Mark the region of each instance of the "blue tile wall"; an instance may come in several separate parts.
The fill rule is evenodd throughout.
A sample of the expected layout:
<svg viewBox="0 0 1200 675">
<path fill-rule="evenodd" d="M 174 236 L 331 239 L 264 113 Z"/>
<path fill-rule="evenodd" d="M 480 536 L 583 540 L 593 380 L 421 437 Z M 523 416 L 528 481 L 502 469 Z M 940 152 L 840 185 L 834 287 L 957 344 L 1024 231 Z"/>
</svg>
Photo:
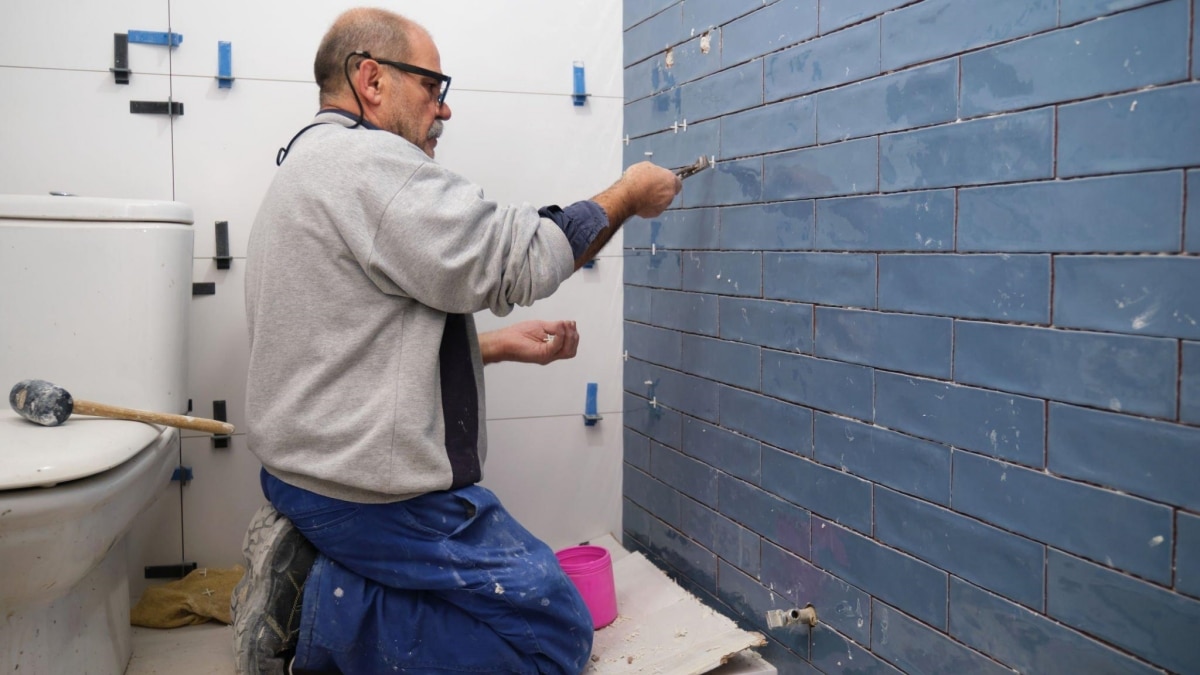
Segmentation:
<svg viewBox="0 0 1200 675">
<path fill-rule="evenodd" d="M 969 50 L 984 45 L 1024 36 L 1055 26 L 1057 22 L 1057 4 L 1055 0 L 1024 0 L 1020 2 L 994 2 L 987 0 L 926 0 L 884 15 L 882 19 L 882 63 L 885 70 L 892 70 L 903 66 Z"/>
<path fill-rule="evenodd" d="M 931 125 L 956 120 L 958 105 L 958 60 L 946 60 L 932 64 L 821 92 L 815 95 L 818 123 L 817 138 L 821 143 Z"/>
<path fill-rule="evenodd" d="M 1200 671 L 1200 650 L 1196 649 L 1195 639 L 1200 633 L 1200 601 L 1185 598 L 1148 583 L 1127 577 L 1101 567 L 1052 550 L 1047 564 L 1047 614 L 1066 624 L 1106 640 L 1171 671 L 1183 673 Z"/>
<path fill-rule="evenodd" d="M 1088 557 L 1161 583 L 1169 583 L 1171 571 L 1172 509 L 1162 505 L 963 452 L 955 452 L 952 509 L 1054 547 Z"/>
<path fill-rule="evenodd" d="M 880 137 L 879 166 L 880 187 L 885 192 L 922 188 L 1009 182 L 1051 177 L 1053 173 L 1053 109 L 1040 109 L 1026 112 L 888 135 Z"/>
<path fill-rule="evenodd" d="M 990 456 L 1039 468 L 1044 465 L 1045 403 L 1037 399 L 878 371 L 875 377 L 876 388 L 875 407 L 876 422 L 882 426 Z"/>
<path fill-rule="evenodd" d="M 674 169 L 711 155 L 717 167 L 690 177 L 665 214 L 624 224 L 624 509 L 622 542 L 666 568 L 686 590 L 768 638 L 760 652 L 785 673 L 1200 673 L 1193 641 L 1200 591 L 1200 307 L 1200 0 L 625 0 L 623 165 L 647 160 Z M 822 621 L 816 628 L 767 629 L 765 610 L 816 605 Z"/>
<path fill-rule="evenodd" d="M 815 312 L 815 356 L 895 371 L 941 377 L 950 377 L 951 357 L 952 320 L 944 318 L 818 307 Z"/>
<path fill-rule="evenodd" d="M 1172 1 L 1125 13 L 1104 21 L 1092 22 L 962 56 L 962 116 L 969 117 L 1128 90 L 1151 85 L 1180 81 L 1187 78 L 1189 31 L 1187 23 L 1190 0 Z M 1021 8 L 1019 3 L 995 3 L 999 6 Z M 1054 2 L 1046 2 L 1052 11 Z"/>
<path fill-rule="evenodd" d="M 1050 285 L 1051 263 L 1049 256 L 1039 255 L 881 255 L 879 259 L 879 309 L 970 318 L 1048 324 L 1050 317 Z"/>
<path fill-rule="evenodd" d="M 941 251 L 953 248 L 955 237 L 955 195 L 952 189 L 883 196 L 871 196 L 823 199 L 816 202 L 817 212 L 814 245 L 815 249 L 845 251 Z"/>
<path fill-rule="evenodd" d="M 1103 673 L 1117 675 L 1161 675 L 1161 671 L 1041 615 L 982 590 L 955 577 L 950 578 L 950 634 L 967 645 L 1023 673 Z"/>
<path fill-rule="evenodd" d="M 1200 163 L 1200 127 L 1193 112 L 1200 107 L 1200 83 L 1172 86 L 1062 106 L 1058 112 L 1059 134 L 1057 153 L 1058 175 L 1064 177 L 1194 166 Z"/>
<path fill-rule="evenodd" d="M 970 673 L 982 675 L 994 675 L 1011 674 L 1011 670 L 958 643 L 879 601 L 875 601 L 873 613 L 873 634 L 871 646 L 874 653 L 905 672 L 930 673 Z"/>
<path fill-rule="evenodd" d="M 1177 516 L 1176 534 L 1177 532 L 1176 575 L 1175 588 L 1179 591 L 1200 599 L 1200 516 L 1190 514 L 1180 511 Z"/>
<path fill-rule="evenodd" d="M 812 353 L 813 335 L 813 309 L 811 305 L 761 300 L 722 297 L 719 306 L 720 338 L 754 344 L 779 350 L 803 353 Z"/>
<path fill-rule="evenodd" d="M 959 382 L 1062 401 L 1157 417 L 1175 417 L 1178 360 L 1176 340 L 968 322 L 957 322 L 955 339 L 955 377 Z"/>
<path fill-rule="evenodd" d="M 821 413 L 815 413 L 813 433 L 814 456 L 818 461 L 874 482 L 947 506 L 950 499 L 951 452 L 949 447 L 917 439 L 882 428 Z"/>
<path fill-rule="evenodd" d="M 1200 427 L 1193 427 L 1052 403 L 1050 407 L 1048 439 L 1048 468 L 1056 474 L 1116 488 L 1131 494 L 1200 511 Z"/>
<path fill-rule="evenodd" d="M 1045 546 L 1038 543 L 927 503 L 879 487 L 875 492 L 876 506 L 876 536 L 881 542 L 904 551 L 966 580 L 1030 607 L 1041 609 L 1043 596 Z"/>
<path fill-rule="evenodd" d="M 1200 270 L 1200 257 L 1182 258 L 1083 256 L 1057 258 L 1054 279 L 1054 324 L 1058 326 L 1178 338 L 1200 338 Z"/>
<path fill-rule="evenodd" d="M 1182 211 L 1183 185 L 1180 172 L 1161 172 L 964 189 L 958 195 L 958 251 L 1036 252 L 1179 252 L 1181 236 L 1179 216 Z"/>
</svg>

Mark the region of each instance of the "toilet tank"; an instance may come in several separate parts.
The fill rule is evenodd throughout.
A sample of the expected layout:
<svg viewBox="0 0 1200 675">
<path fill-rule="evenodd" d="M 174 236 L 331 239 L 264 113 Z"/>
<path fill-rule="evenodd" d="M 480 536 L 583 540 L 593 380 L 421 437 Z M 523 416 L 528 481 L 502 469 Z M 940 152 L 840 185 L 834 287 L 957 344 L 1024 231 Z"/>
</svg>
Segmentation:
<svg viewBox="0 0 1200 675">
<path fill-rule="evenodd" d="M 63 387 L 77 399 L 170 413 L 186 412 L 187 347 L 193 252 L 192 210 L 178 202 L 56 196 L 0 195 L 0 394 L 6 398 L 10 387 L 24 379 L 43 379 Z"/>
</svg>

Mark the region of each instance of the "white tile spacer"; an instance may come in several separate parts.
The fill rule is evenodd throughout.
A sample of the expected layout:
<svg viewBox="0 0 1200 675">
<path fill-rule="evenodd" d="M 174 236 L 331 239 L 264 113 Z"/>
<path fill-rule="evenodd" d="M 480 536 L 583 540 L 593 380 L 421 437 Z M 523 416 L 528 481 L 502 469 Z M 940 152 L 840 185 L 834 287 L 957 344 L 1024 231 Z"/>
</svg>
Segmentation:
<svg viewBox="0 0 1200 675">
<path fill-rule="evenodd" d="M 681 122 L 677 121 L 673 123 L 672 128 L 674 133 L 679 133 L 680 130 L 686 132 L 687 124 L 686 118 Z"/>
<path fill-rule="evenodd" d="M 655 409 L 657 409 L 657 400 L 656 396 L 652 398 L 650 402 L 650 406 Z"/>
<path fill-rule="evenodd" d="M 628 349 L 623 352 L 623 359 L 624 361 L 628 361 L 629 357 Z"/>
<path fill-rule="evenodd" d="M 647 157 L 652 157 L 654 153 L 652 152 L 654 151 L 646 151 L 642 154 Z"/>
<path fill-rule="evenodd" d="M 652 243 L 651 253 L 652 257 L 656 255 L 656 243 Z"/>
<path fill-rule="evenodd" d="M 628 146 L 630 143 L 630 139 L 628 135 L 625 135 L 623 141 L 624 139 L 624 145 Z"/>
</svg>

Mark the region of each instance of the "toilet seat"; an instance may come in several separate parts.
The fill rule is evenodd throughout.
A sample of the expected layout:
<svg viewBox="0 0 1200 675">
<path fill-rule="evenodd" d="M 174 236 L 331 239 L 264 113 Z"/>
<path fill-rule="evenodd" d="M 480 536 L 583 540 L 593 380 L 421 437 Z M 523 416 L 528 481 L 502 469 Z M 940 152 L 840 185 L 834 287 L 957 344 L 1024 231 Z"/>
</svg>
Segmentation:
<svg viewBox="0 0 1200 675">
<path fill-rule="evenodd" d="M 88 417 L 73 417 L 59 427 L 45 427 L 24 419 L 11 410 L 2 410 L 0 414 L 0 491 L 37 487 L 49 487 L 62 482 L 93 476 L 122 464 L 135 456 L 159 437 L 162 431 L 160 427 L 140 422 Z"/>
</svg>

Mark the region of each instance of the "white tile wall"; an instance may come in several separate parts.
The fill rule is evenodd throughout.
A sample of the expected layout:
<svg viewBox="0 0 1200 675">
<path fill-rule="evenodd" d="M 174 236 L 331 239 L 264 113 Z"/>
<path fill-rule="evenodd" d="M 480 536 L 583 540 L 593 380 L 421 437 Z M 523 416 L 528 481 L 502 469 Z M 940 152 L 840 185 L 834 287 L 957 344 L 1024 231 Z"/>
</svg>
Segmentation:
<svg viewBox="0 0 1200 675">
<path fill-rule="evenodd" d="M 180 200 L 192 206 L 196 216 L 194 280 L 216 282 L 217 295 L 193 297 L 188 392 L 197 415 L 210 415 L 212 400 L 226 399 L 232 423 L 244 427 L 244 383 L 247 354 L 242 292 L 246 238 L 262 193 L 274 174 L 274 154 L 317 109 L 310 65 L 318 40 L 339 11 L 358 3 L 281 0 L 126 0 L 84 4 L 62 0 L 6 0 L 0 27 L 0 158 L 0 193 L 43 193 L 54 190 L 97 196 Z M 603 190 L 620 174 L 622 109 L 621 2 L 579 0 L 450 0 L 434 3 L 406 3 L 402 10 L 428 27 L 441 47 L 444 70 L 455 77 L 448 101 L 454 114 L 439 150 L 439 159 L 483 187 L 488 197 L 499 201 L 565 205 Z M 487 368 L 490 452 L 485 482 L 528 527 L 556 547 L 620 530 L 621 256 L 617 239 L 595 269 L 580 271 L 554 297 L 504 318 L 478 316 L 482 330 L 525 318 L 566 318 L 578 321 L 583 340 L 577 359 L 545 367 L 504 364 Z M 187 431 L 181 454 L 196 476 L 187 487 L 174 486 L 135 524 L 130 549 L 135 577 L 143 565 L 179 563 L 181 556 L 204 565 L 225 566 L 237 562 L 244 525 L 260 502 L 258 464 L 239 433 L 228 450 L 213 450 L 209 438 Z M 167 29 L 184 36 L 179 48 L 130 45 L 131 85 L 115 85 L 112 76 L 112 32 Z M 185 104 L 182 117 L 130 115 L 129 100 L 169 100 Z M 215 269 L 213 222 L 230 222 L 232 270 Z M 232 41 L 234 86 L 226 90 L 216 86 L 217 41 Z M 602 423 L 589 429 L 582 421 L 586 382 L 599 382 Z M 571 105 L 572 62 L 585 61 L 590 98 L 584 108 Z M 134 578 L 130 589 L 137 597 L 146 582 Z"/>
</svg>

